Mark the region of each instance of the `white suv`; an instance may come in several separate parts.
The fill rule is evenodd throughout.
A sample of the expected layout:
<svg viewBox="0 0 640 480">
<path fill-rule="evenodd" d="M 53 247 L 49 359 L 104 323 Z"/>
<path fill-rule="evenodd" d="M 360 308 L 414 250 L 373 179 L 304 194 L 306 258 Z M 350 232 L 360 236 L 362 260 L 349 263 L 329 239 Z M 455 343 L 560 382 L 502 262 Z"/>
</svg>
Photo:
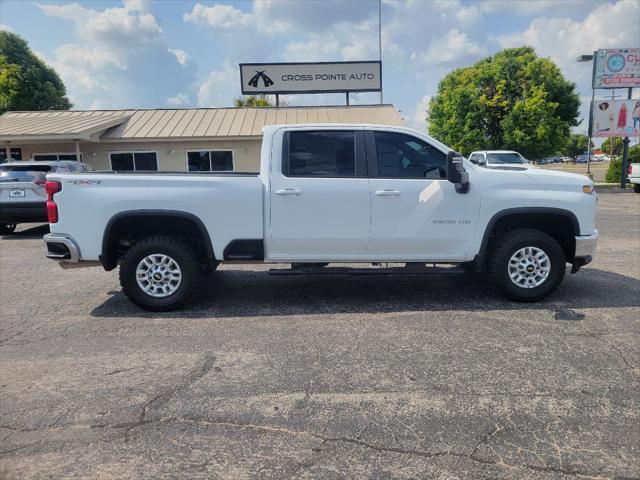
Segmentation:
<svg viewBox="0 0 640 480">
<path fill-rule="evenodd" d="M 529 162 L 520 154 L 518 152 L 505 150 L 487 150 L 483 151 L 476 151 L 470 154 L 469 161 L 480 166 L 491 167 L 520 167 L 529 165 Z"/>
<path fill-rule="evenodd" d="M 48 220 L 46 205 L 45 181 L 47 173 L 67 173 L 92 171 L 91 167 L 84 163 L 75 161 L 14 161 L 0 164 L 0 235 L 12 234 L 18 223 L 44 222 Z"/>
</svg>

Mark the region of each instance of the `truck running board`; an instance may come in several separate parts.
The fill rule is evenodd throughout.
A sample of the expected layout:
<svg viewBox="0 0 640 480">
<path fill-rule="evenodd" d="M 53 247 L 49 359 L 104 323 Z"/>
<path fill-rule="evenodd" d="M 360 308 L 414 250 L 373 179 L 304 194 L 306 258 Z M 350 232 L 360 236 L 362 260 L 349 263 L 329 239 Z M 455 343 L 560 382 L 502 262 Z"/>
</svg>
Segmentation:
<svg viewBox="0 0 640 480">
<path fill-rule="evenodd" d="M 381 268 L 377 267 L 369 268 L 331 267 L 292 268 L 288 269 L 271 269 L 267 272 L 271 275 L 280 276 L 328 275 L 457 275 L 465 273 L 463 267 L 436 267 L 414 266 L 413 265 L 406 267 L 395 267 Z"/>
</svg>

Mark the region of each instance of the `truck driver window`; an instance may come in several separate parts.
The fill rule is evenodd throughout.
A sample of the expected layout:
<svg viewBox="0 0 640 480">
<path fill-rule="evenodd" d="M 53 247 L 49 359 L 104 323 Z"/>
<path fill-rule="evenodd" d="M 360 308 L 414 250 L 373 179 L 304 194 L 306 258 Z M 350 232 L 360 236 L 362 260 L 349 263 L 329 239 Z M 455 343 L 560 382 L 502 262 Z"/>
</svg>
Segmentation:
<svg viewBox="0 0 640 480">
<path fill-rule="evenodd" d="M 306 131 L 302 132 L 290 132 L 289 166 L 287 175 L 293 177 L 298 176 L 304 177 L 309 176 L 332 177 L 355 177 L 355 147 L 354 132 L 344 131 Z"/>
<path fill-rule="evenodd" d="M 375 132 L 375 137 L 379 177 L 392 178 L 413 178 L 446 179 L 446 154 L 416 137 L 404 134 L 389 132 Z"/>
</svg>

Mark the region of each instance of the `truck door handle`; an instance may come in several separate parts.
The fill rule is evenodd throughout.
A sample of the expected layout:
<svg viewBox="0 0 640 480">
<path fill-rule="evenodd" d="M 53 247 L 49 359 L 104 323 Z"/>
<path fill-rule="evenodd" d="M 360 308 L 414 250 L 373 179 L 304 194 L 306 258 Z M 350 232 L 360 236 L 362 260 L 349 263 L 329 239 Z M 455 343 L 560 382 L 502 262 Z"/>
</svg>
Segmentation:
<svg viewBox="0 0 640 480">
<path fill-rule="evenodd" d="M 389 197 L 395 197 L 400 195 L 401 193 L 400 191 L 392 189 L 385 189 L 383 190 L 379 190 L 374 193 L 378 196 Z"/>
<path fill-rule="evenodd" d="M 301 190 L 293 188 L 287 188 L 285 189 L 280 189 L 275 191 L 276 194 L 284 196 L 297 196 L 301 194 Z"/>
</svg>

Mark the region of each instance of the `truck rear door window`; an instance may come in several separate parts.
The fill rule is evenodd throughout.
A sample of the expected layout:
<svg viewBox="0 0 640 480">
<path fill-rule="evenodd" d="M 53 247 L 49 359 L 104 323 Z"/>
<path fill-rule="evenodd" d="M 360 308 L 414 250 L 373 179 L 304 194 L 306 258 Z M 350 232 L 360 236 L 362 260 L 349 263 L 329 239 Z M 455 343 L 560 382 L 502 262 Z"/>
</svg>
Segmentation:
<svg viewBox="0 0 640 480">
<path fill-rule="evenodd" d="M 355 135 L 353 131 L 290 131 L 288 165 L 285 165 L 284 174 L 291 177 L 356 177 Z"/>
</svg>

